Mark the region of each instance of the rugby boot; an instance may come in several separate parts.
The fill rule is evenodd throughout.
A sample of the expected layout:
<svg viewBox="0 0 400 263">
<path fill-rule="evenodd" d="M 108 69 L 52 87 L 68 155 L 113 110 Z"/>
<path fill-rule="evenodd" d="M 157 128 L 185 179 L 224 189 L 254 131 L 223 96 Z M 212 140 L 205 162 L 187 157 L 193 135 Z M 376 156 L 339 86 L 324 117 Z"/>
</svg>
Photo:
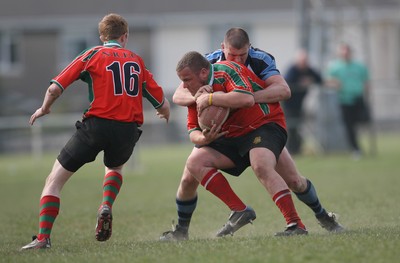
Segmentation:
<svg viewBox="0 0 400 263">
<path fill-rule="evenodd" d="M 218 237 L 222 237 L 228 235 L 232 235 L 238 230 L 249 223 L 252 223 L 256 218 L 256 214 L 254 210 L 251 207 L 247 206 L 245 210 L 239 212 L 237 211 L 232 211 L 228 219 L 228 222 L 217 232 L 216 236 Z"/>
<path fill-rule="evenodd" d="M 97 222 L 95 230 L 95 237 L 97 241 L 104 241 L 108 240 L 111 236 L 112 232 L 112 214 L 111 209 L 110 207 L 106 205 L 102 205 L 99 210 L 97 216 Z"/>
</svg>

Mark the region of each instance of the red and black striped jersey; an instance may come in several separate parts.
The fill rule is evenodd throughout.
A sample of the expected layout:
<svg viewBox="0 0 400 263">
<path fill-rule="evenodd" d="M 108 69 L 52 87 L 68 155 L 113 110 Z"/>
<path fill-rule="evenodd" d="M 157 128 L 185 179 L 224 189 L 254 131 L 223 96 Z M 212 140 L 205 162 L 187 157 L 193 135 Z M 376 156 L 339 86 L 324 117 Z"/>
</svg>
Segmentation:
<svg viewBox="0 0 400 263">
<path fill-rule="evenodd" d="M 58 75 L 50 81 L 56 84 L 63 90 L 75 81 L 80 79 L 88 84 L 88 91 L 90 106 L 84 113 L 83 118 L 87 118 L 92 116 L 124 122 L 137 122 L 139 125 L 143 123 L 143 97 L 147 98 L 154 108 L 160 108 L 164 102 L 164 92 L 154 79 L 151 72 L 146 68 L 143 60 L 140 56 L 129 50 L 121 47 L 117 42 L 111 41 L 101 46 L 97 46 L 84 51 L 77 57 Z"/>
</svg>

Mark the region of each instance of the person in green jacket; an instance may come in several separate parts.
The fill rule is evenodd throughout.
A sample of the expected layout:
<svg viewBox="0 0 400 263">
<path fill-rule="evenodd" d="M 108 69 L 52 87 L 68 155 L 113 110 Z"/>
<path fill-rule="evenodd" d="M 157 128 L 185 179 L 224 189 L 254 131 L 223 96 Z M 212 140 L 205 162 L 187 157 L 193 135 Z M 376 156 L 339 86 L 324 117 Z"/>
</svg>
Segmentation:
<svg viewBox="0 0 400 263">
<path fill-rule="evenodd" d="M 336 88 L 338 91 L 338 98 L 341 110 L 343 123 L 345 128 L 349 144 L 351 148 L 353 155 L 358 158 L 361 156 L 362 152 L 360 147 L 357 129 L 358 124 L 366 119 L 364 95 L 369 88 L 369 72 L 366 66 L 362 63 L 353 59 L 352 53 L 352 49 L 347 43 L 341 43 L 338 48 L 338 58 L 330 63 L 327 70 L 327 80 L 328 86 Z"/>
</svg>

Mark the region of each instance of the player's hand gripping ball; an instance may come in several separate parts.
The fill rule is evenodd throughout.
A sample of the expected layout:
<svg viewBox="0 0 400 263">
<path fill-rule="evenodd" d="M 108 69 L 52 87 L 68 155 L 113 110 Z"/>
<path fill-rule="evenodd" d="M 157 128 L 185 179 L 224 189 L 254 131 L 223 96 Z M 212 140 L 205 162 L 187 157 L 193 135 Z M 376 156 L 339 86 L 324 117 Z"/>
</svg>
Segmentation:
<svg viewBox="0 0 400 263">
<path fill-rule="evenodd" d="M 199 127 L 203 130 L 205 129 L 210 130 L 215 123 L 219 129 L 225 122 L 228 117 L 230 112 L 229 108 L 222 107 L 220 106 L 210 105 L 204 109 L 198 117 Z"/>
</svg>

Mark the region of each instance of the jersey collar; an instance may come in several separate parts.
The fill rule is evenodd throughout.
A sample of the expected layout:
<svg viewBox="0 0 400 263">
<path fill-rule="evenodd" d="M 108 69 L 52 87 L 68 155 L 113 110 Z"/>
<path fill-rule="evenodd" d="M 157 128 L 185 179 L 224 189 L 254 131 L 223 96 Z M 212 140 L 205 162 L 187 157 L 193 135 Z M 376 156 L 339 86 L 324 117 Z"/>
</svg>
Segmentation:
<svg viewBox="0 0 400 263">
<path fill-rule="evenodd" d="M 116 46 L 122 48 L 121 44 L 117 41 L 115 40 L 109 40 L 111 41 L 104 42 L 103 46 L 110 47 L 114 47 Z"/>
<path fill-rule="evenodd" d="M 225 55 L 222 49 L 221 50 L 221 55 L 219 59 L 217 60 L 220 61 L 225 61 L 226 60 Z"/>
<path fill-rule="evenodd" d="M 210 69 L 208 77 L 208 85 L 212 86 L 212 85 L 214 81 L 214 65 L 212 64 L 210 64 Z"/>
</svg>

